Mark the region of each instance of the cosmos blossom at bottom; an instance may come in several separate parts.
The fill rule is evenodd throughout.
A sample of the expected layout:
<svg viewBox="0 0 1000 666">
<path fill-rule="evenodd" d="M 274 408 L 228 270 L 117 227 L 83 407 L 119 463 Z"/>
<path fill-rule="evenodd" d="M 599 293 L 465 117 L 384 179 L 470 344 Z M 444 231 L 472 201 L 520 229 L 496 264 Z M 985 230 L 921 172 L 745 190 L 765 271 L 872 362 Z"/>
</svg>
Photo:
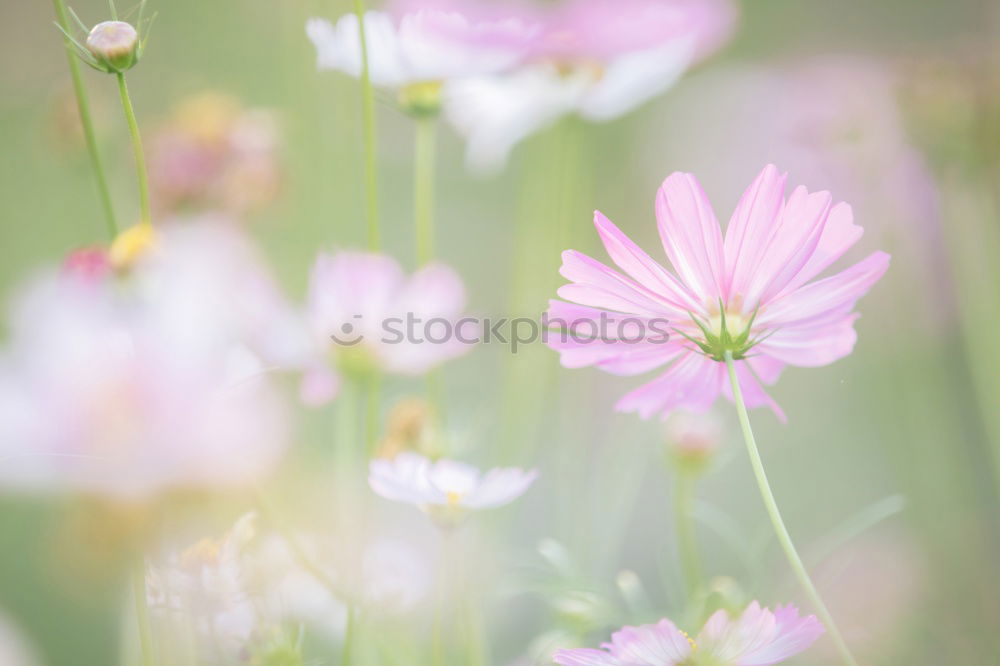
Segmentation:
<svg viewBox="0 0 1000 666">
<path fill-rule="evenodd" d="M 753 601 L 739 617 L 734 619 L 724 610 L 717 611 L 708 620 L 696 638 L 692 638 L 666 618 L 655 624 L 621 628 L 600 650 L 587 648 L 560 650 L 553 655 L 554 663 L 564 666 L 766 666 L 779 663 L 807 649 L 825 631 L 822 625 L 813 615 L 801 617 L 794 606 L 778 606 L 774 612 Z"/>
</svg>

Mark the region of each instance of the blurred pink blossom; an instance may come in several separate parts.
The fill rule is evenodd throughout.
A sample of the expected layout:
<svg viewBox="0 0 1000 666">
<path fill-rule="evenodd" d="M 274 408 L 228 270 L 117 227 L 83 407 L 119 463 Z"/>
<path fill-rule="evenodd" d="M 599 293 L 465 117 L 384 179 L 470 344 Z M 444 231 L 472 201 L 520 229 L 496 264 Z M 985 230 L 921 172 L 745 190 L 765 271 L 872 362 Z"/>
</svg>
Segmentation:
<svg viewBox="0 0 1000 666">
<path fill-rule="evenodd" d="M 668 320 L 673 333 L 669 339 L 583 339 L 573 335 L 551 336 L 548 345 L 560 352 L 564 367 L 595 366 L 613 374 L 636 375 L 670 363 L 665 373 L 623 397 L 616 406 L 620 411 L 636 411 L 644 418 L 678 409 L 705 412 L 721 393 L 731 398 L 724 357 L 726 350 L 736 359 L 737 373 L 748 406 L 770 406 L 782 421 L 785 415 L 762 386 L 775 383 L 786 365 L 813 367 L 828 364 L 852 352 L 856 338 L 854 305 L 888 269 L 889 255 L 879 251 L 838 274 L 812 281 L 858 241 L 863 230 L 854 224 L 850 205 L 834 202 L 828 191 L 810 193 L 800 185 L 785 199 L 786 175 L 767 165 L 743 195 L 724 236 L 707 197 L 692 174 L 674 173 L 663 182 L 656 199 L 656 215 L 663 248 L 676 273 L 671 273 L 632 242 L 600 212 L 595 214 L 595 226 L 609 254 L 622 273 L 572 249 L 564 252 L 561 272 L 571 283 L 560 288 L 558 294 L 573 303 L 550 301 L 549 317 L 567 322 L 568 329 L 600 319 L 630 319 L 654 330 L 656 321 Z"/>
<path fill-rule="evenodd" d="M 0 486 L 30 491 L 91 493 L 141 500 L 172 489 L 242 485 L 256 481 L 279 461 L 289 436 L 284 406 L 261 373 L 247 370 L 245 361 L 262 332 L 276 338 L 266 278 L 255 279 L 255 267 L 234 260 L 241 250 L 205 227 L 162 232 L 159 245 L 124 282 L 90 283 L 66 274 L 41 276 L 23 289 L 11 314 L 11 337 L 0 362 Z"/>
<path fill-rule="evenodd" d="M 548 126 L 564 115 L 575 113 L 590 121 L 607 121 L 625 114 L 669 88 L 693 64 L 710 54 L 726 40 L 735 22 L 735 8 L 726 0 L 570 0 L 543 11 L 510 5 L 511 15 L 528 15 L 525 23 L 538 25 L 522 65 L 511 72 L 492 76 L 470 77 L 459 81 L 446 92 L 445 109 L 449 120 L 468 141 L 467 157 L 471 166 L 483 171 L 502 167 L 512 147 L 531 134 Z"/>
<path fill-rule="evenodd" d="M 715 666 L 766 666 L 779 663 L 805 650 L 823 633 L 824 629 L 814 616 L 801 617 L 794 606 L 780 606 L 773 612 L 753 601 L 738 619 L 731 618 L 725 610 L 719 610 L 710 617 L 694 640 L 666 618 L 655 624 L 621 628 L 601 649 L 578 648 L 556 651 L 554 661 L 563 666 L 678 666 L 691 663 L 703 663 Z"/>
<path fill-rule="evenodd" d="M 183 99 L 169 119 L 151 136 L 149 156 L 149 177 L 153 203 L 161 216 L 198 212 L 219 212 L 240 215 L 259 209 L 277 197 L 281 174 L 278 156 L 278 133 L 275 118 L 265 110 L 244 108 L 233 98 L 216 92 L 206 92 Z"/>
<path fill-rule="evenodd" d="M 367 372 L 370 368 L 402 375 L 419 375 L 446 361 L 466 353 L 471 347 L 451 335 L 441 342 L 431 338 L 435 331 L 432 322 L 453 324 L 461 316 L 466 297 L 463 282 L 452 269 L 440 263 L 430 263 L 408 277 L 395 259 L 385 255 L 346 251 L 333 254 L 321 253 L 312 269 L 307 298 L 306 315 L 317 353 L 317 359 L 303 379 L 301 394 L 306 403 L 320 404 L 334 397 L 339 386 L 338 370 Z M 330 367 L 326 360 L 332 354 L 336 367 Z"/>
</svg>

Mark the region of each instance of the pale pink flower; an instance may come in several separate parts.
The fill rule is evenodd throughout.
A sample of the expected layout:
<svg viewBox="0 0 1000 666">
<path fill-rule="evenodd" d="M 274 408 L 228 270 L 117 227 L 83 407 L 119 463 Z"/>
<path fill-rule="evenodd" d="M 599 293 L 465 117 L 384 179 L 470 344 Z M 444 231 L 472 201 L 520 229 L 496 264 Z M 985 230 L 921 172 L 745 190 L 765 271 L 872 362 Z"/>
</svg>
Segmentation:
<svg viewBox="0 0 1000 666">
<path fill-rule="evenodd" d="M 605 121 L 620 117 L 671 87 L 686 70 L 720 46 L 732 30 L 735 12 L 728 0 L 571 0 L 544 11 L 510 7 L 510 14 L 526 16 L 524 23 L 537 25 L 528 56 L 520 67 L 503 75 L 470 77 L 457 82 L 447 93 L 444 106 L 449 120 L 468 141 L 467 161 L 475 168 L 487 170 L 502 166 L 513 146 L 531 134 L 548 126 L 564 115 L 575 113 L 590 121 Z"/>
<path fill-rule="evenodd" d="M 419 375 L 446 361 L 466 353 L 472 345 L 462 343 L 454 333 L 454 324 L 461 316 L 466 297 L 463 282 L 452 269 L 440 263 L 430 263 L 408 277 L 397 261 L 387 255 L 345 251 L 334 254 L 320 253 L 312 270 L 307 297 L 306 316 L 319 357 L 302 381 L 302 397 L 308 403 L 319 404 L 333 397 L 339 386 L 338 369 L 350 371 L 377 369 L 385 372 L 406 375 Z M 336 367 L 330 368 L 324 359 L 334 356 Z"/>
<path fill-rule="evenodd" d="M 288 442 L 288 425 L 283 403 L 261 374 L 249 375 L 233 365 L 252 332 L 252 322 L 270 325 L 267 314 L 256 311 L 268 299 L 256 300 L 257 286 L 246 272 L 232 274 L 228 302 L 214 297 L 219 276 L 185 252 L 186 262 L 172 259 L 174 248 L 164 236 L 164 246 L 124 282 L 87 283 L 71 275 L 44 276 L 24 289 L 10 319 L 11 335 L 0 362 L 0 487 L 47 492 L 84 492 L 145 500 L 170 489 L 243 485 L 257 481 L 278 462 Z M 217 252 L 217 270 L 232 269 L 225 246 L 217 244 L 201 250 Z M 210 238 L 200 233 L 191 240 Z"/>
<path fill-rule="evenodd" d="M 565 666 L 678 666 L 690 664 L 703 664 L 715 666 L 766 666 L 779 663 L 805 650 L 823 633 L 824 629 L 815 616 L 800 617 L 795 606 L 780 606 L 773 612 L 753 601 L 738 619 L 731 618 L 725 610 L 719 610 L 710 617 L 696 638 L 692 639 L 666 618 L 655 624 L 621 628 L 601 649 L 570 649 L 557 651 L 554 656 L 555 663 Z"/>
<path fill-rule="evenodd" d="M 552 300 L 548 318 L 565 321 L 570 330 L 600 319 L 626 320 L 639 329 L 660 331 L 668 320 L 672 335 L 634 338 L 631 334 L 597 340 L 564 335 L 549 336 L 548 345 L 560 352 L 564 367 L 594 366 L 615 374 L 635 375 L 669 364 L 665 373 L 623 397 L 616 406 L 621 411 L 636 411 L 644 418 L 681 409 L 705 412 L 721 393 L 731 398 L 724 353 L 733 353 L 744 398 L 750 407 L 769 405 L 782 420 L 782 411 L 762 386 L 775 383 L 786 365 L 810 367 L 826 365 L 850 353 L 856 340 L 854 305 L 888 269 L 889 255 L 879 251 L 838 274 L 813 281 L 861 237 L 862 229 L 853 223 L 850 205 L 834 202 L 827 191 L 811 193 L 801 186 L 784 199 L 786 175 L 767 165 L 741 198 L 724 237 L 707 197 L 692 174 L 674 173 L 666 179 L 657 194 L 656 211 L 661 241 L 675 272 L 671 273 L 632 242 L 599 211 L 595 216 L 596 229 L 619 272 L 575 250 L 564 251 L 561 274 L 572 282 L 558 289 L 560 296 L 577 304 Z"/>
<path fill-rule="evenodd" d="M 710 413 L 702 414 L 695 414 L 684 412 L 676 412 L 670 416 L 666 423 L 666 438 L 670 451 L 683 460 L 700 460 L 708 458 L 719 448 L 722 437 L 722 427 L 719 419 Z"/>
<path fill-rule="evenodd" d="M 521 496 L 537 478 L 537 471 L 517 468 L 494 468 L 483 474 L 479 469 L 461 462 L 444 459 L 433 461 L 416 453 L 402 452 L 390 460 L 376 459 L 370 463 L 369 484 L 374 492 L 386 499 L 415 505 L 436 514 L 446 512 L 450 518 L 469 510 L 486 509 L 506 505 Z"/>
</svg>

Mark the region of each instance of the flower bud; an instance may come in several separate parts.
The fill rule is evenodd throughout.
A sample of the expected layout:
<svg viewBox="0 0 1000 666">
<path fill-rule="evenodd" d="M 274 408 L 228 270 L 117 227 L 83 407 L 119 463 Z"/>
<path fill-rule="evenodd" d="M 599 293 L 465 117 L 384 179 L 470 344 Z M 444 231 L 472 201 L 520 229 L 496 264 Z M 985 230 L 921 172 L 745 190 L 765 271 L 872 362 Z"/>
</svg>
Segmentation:
<svg viewBox="0 0 1000 666">
<path fill-rule="evenodd" d="M 700 471 L 712 458 L 720 443 L 721 435 L 721 428 L 717 419 L 708 414 L 701 415 L 677 413 L 668 421 L 666 429 L 666 438 L 669 456 L 678 463 L 694 471 Z"/>
<path fill-rule="evenodd" d="M 439 81 L 425 81 L 408 84 L 399 89 L 398 96 L 398 102 L 403 111 L 414 117 L 432 117 L 437 115 L 441 109 L 443 84 Z"/>
<path fill-rule="evenodd" d="M 110 72 L 123 72 L 133 67 L 138 60 L 140 40 L 136 29 L 130 24 L 120 21 L 106 21 L 98 24 L 90 31 L 86 41 L 86 47 L 98 62 Z"/>
</svg>

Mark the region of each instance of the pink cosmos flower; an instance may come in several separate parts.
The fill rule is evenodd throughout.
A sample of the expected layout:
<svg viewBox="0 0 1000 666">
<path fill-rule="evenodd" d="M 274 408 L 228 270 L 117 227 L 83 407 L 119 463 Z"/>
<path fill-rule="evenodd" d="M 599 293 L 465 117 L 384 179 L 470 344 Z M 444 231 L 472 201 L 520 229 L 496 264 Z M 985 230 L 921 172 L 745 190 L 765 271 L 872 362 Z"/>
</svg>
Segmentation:
<svg viewBox="0 0 1000 666">
<path fill-rule="evenodd" d="M 376 459 L 370 463 L 369 484 L 374 492 L 386 499 L 415 505 L 442 517 L 454 518 L 468 510 L 495 508 L 509 503 L 521 496 L 536 479 L 537 471 L 517 468 L 494 468 L 484 474 L 471 465 L 446 459 L 434 461 L 416 453 L 402 452 L 390 460 Z"/>
<path fill-rule="evenodd" d="M 564 115 L 575 113 L 590 121 L 607 121 L 624 115 L 672 86 L 686 70 L 718 48 L 730 34 L 736 16 L 733 6 L 726 0 L 569 0 L 546 11 L 507 5 L 510 16 L 521 16 L 524 24 L 534 26 L 527 56 L 517 69 L 498 75 L 469 77 L 456 82 L 445 97 L 445 111 L 451 123 L 468 139 L 467 160 L 474 169 L 489 170 L 502 166 L 513 146 L 528 136 L 548 126 Z"/>
<path fill-rule="evenodd" d="M 0 358 L 0 487 L 43 492 L 81 492 L 143 500 L 172 489 L 243 485 L 257 481 L 277 463 L 289 443 L 285 407 L 264 376 L 242 372 L 240 347 L 247 347 L 253 321 L 273 323 L 271 317 L 257 310 L 268 300 L 255 299 L 258 285 L 247 271 L 239 273 L 239 288 L 228 292 L 228 301 L 215 298 L 219 275 L 189 252 L 176 253 L 186 243 L 173 244 L 165 233 L 162 247 L 123 282 L 92 282 L 72 273 L 42 277 L 24 290 L 11 317 L 11 337 Z M 227 261 L 227 247 L 220 242 L 202 249 L 214 252 L 215 266 L 224 271 L 236 265 Z M 197 233 L 197 227 L 186 227 L 183 236 L 202 241 L 220 237 Z"/>
<path fill-rule="evenodd" d="M 303 399 L 309 404 L 321 404 L 335 396 L 340 382 L 337 370 L 353 371 L 375 369 L 395 374 L 419 375 L 446 361 L 466 353 L 472 347 L 450 334 L 465 305 L 465 291 L 462 281 L 452 269 L 440 263 L 428 264 L 408 277 L 395 259 L 385 255 L 357 252 L 342 252 L 335 254 L 320 254 L 312 270 L 307 299 L 306 316 L 319 357 L 304 377 L 301 392 Z M 335 368 L 325 362 L 328 357 L 334 358 Z"/>
<path fill-rule="evenodd" d="M 655 202 L 658 227 L 665 252 L 675 272 L 670 272 L 637 246 L 600 212 L 595 213 L 596 229 L 619 272 L 575 250 L 564 251 L 561 272 L 571 283 L 560 288 L 558 294 L 573 303 L 550 301 L 549 320 L 562 320 L 571 333 L 585 325 L 592 331 L 596 321 L 628 322 L 632 328 L 659 331 L 667 320 L 674 335 L 637 337 L 621 334 L 597 340 L 572 335 L 550 336 L 548 344 L 559 352 L 564 367 L 595 366 L 613 374 L 636 375 L 669 364 L 659 377 L 624 396 L 616 406 L 621 411 L 636 411 L 644 418 L 678 409 L 705 412 L 721 393 L 731 399 L 724 358 L 727 352 L 737 361 L 737 374 L 748 406 L 770 406 L 782 421 L 785 415 L 762 386 L 775 383 L 786 365 L 810 367 L 826 365 L 850 353 L 856 340 L 854 305 L 888 269 L 889 255 L 879 251 L 837 274 L 813 281 L 861 237 L 862 229 L 853 223 L 851 208 L 845 203 L 834 204 L 828 191 L 810 193 L 800 185 L 785 199 L 786 176 L 770 165 L 765 167 L 741 198 L 724 236 L 707 197 L 692 174 L 674 173 L 663 182 Z"/>
<path fill-rule="evenodd" d="M 725 610 L 719 610 L 709 618 L 696 639 L 692 639 L 666 618 L 655 624 L 624 628 L 612 635 L 611 642 L 603 645 L 601 649 L 570 649 L 557 651 L 554 656 L 555 663 L 565 666 L 673 666 L 702 664 L 714 666 L 766 666 L 779 663 L 807 649 L 825 630 L 814 616 L 801 617 L 794 606 L 777 607 L 775 613 L 753 601 L 738 619 L 732 619 Z"/>
</svg>

